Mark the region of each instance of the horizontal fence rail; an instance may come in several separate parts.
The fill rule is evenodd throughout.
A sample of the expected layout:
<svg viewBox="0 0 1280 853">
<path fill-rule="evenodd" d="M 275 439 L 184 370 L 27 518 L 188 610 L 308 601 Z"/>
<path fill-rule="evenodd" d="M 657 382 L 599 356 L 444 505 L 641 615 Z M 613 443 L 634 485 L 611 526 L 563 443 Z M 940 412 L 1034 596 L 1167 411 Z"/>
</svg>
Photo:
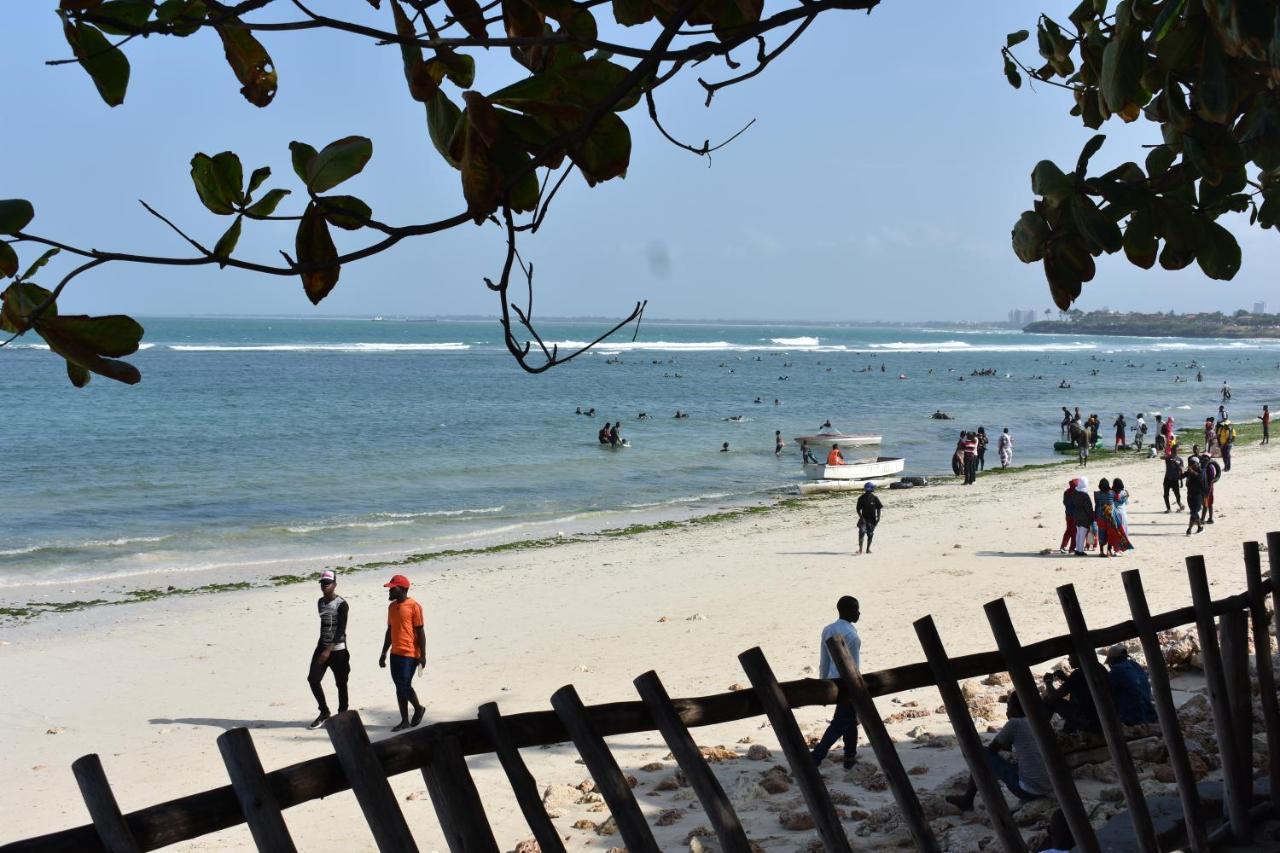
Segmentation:
<svg viewBox="0 0 1280 853">
<path fill-rule="evenodd" d="M 236 789 L 228 785 L 145 807 L 122 817 L 139 850 L 150 851 L 246 823 Z M 495 748 L 481 719 L 441 722 L 372 744 L 371 752 L 386 777 L 426 768 L 435 759 L 441 739 L 448 739 L 464 756 L 492 753 Z M 352 787 L 336 754 L 293 764 L 266 774 L 264 782 L 281 810 L 346 791 Z M 755 689 L 670 700 L 685 728 L 715 725 L 764 715 L 766 711 Z M 502 715 L 507 749 L 561 744 L 574 740 L 555 710 Z M 654 731 L 658 728 L 644 701 L 630 701 L 584 707 L 584 721 L 598 737 Z M 93 823 L 3 845 L 0 853 L 107 853 Z M 871 698 L 938 685 L 929 662 L 919 662 L 861 675 Z M 807 678 L 777 684 L 789 709 L 851 701 L 842 681 Z M 950 676 L 958 680 L 1009 670 L 1000 650 L 950 658 Z M 1038 665 L 1066 656 L 1074 650 L 1071 633 L 1021 646 L 1019 658 L 1025 666 Z M 1089 645 L 1098 648 L 1141 637 L 1132 619 L 1087 632 Z M 1190 605 L 1152 616 L 1145 625 L 1149 631 L 1163 631 L 1196 623 L 1198 609 Z M 1208 611 L 1214 616 L 1245 610 L 1252 604 L 1248 591 L 1209 602 Z M 1261 594 L 1276 596 L 1271 577 L 1261 581 Z M 1280 535 L 1268 536 L 1270 548 L 1280 547 Z"/>
</svg>

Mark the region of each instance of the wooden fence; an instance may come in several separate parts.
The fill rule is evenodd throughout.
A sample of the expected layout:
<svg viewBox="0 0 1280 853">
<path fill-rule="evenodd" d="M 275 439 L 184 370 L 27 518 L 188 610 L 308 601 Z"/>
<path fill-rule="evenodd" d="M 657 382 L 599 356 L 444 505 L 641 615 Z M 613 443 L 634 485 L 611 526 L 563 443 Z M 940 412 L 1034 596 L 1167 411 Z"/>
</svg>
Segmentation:
<svg viewBox="0 0 1280 853">
<path fill-rule="evenodd" d="M 442 722 L 372 744 L 356 711 L 335 715 L 326 725 L 335 753 L 265 773 L 247 728 L 231 729 L 217 739 L 232 784 L 121 814 L 97 755 L 86 755 L 71 765 L 93 823 L 1 846 L 0 853 L 130 853 L 157 849 L 247 822 L 258 850 L 285 853 L 296 850 L 282 813 L 285 808 L 352 789 L 381 852 L 418 850 L 387 777 L 419 770 L 451 851 L 498 851 L 464 756 L 496 753 L 532 833 L 545 853 L 565 850 L 518 750 L 573 741 L 618 826 L 624 845 L 634 853 L 660 849 L 604 737 L 653 730 L 660 732 L 697 796 L 724 852 L 747 853 L 751 846 L 730 801 L 689 733 L 689 728 L 767 715 L 827 852 L 852 849 L 791 709 L 851 701 L 918 850 L 940 849 L 872 698 L 926 686 L 937 687 L 1000 844 L 1011 853 L 1027 849 L 997 782 L 959 686 L 960 679 L 1008 671 L 1049 771 L 1055 797 L 1082 851 L 1098 853 L 1101 849 L 1053 730 L 1030 667 L 1074 652 L 1085 671 L 1140 851 L 1159 851 L 1155 828 L 1094 648 L 1137 638 L 1145 652 L 1160 726 L 1185 816 L 1185 848 L 1201 853 L 1220 840 L 1248 841 L 1252 823 L 1280 807 L 1280 717 L 1267 616 L 1267 596 L 1280 623 L 1280 531 L 1267 534 L 1270 579 L 1262 579 L 1260 544 L 1243 543 L 1246 592 L 1212 601 L 1202 556 L 1186 558 L 1192 606 L 1151 615 L 1138 570 L 1122 573 L 1132 619 L 1109 627 L 1089 629 L 1071 584 L 1057 588 L 1069 634 L 1022 646 L 1002 598 L 984 606 L 998 650 L 949 658 L 930 616 L 913 623 L 927 661 L 863 674 L 839 639 L 828 642 L 840 679 L 778 682 L 759 647 L 738 656 L 753 689 L 673 700 L 652 670 L 634 680 L 641 701 L 584 706 L 571 684 L 552 694 L 552 710 L 503 716 L 493 702 L 480 707 L 477 720 Z M 1181 732 L 1157 632 L 1188 624 L 1197 629 L 1221 762 L 1227 820 L 1211 835 Z M 1270 796 L 1255 802 L 1252 765 L 1253 721 L 1248 654 L 1252 631 L 1269 758 Z"/>
</svg>

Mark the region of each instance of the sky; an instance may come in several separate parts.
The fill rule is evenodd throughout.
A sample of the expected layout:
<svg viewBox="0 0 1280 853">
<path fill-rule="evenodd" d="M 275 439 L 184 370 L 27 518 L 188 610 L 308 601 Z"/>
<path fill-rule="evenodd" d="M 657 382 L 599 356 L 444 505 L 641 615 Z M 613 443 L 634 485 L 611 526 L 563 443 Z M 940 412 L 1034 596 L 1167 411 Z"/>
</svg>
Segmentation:
<svg viewBox="0 0 1280 853">
<path fill-rule="evenodd" d="M 726 137 L 754 118 L 752 128 L 708 160 L 670 146 L 652 127 L 642 105 L 624 114 L 635 140 L 627 177 L 589 189 L 576 173 L 563 188 L 543 228 L 520 246 L 534 266 L 538 316 L 619 316 L 646 298 L 649 317 L 820 321 L 1003 320 L 1010 308 L 1045 310 L 1051 304 L 1041 265 L 1022 265 L 1009 248 L 1010 227 L 1033 200 L 1028 176 L 1038 159 L 1054 159 L 1068 171 L 1092 132 L 1068 115 L 1070 93 L 1046 86 L 1015 91 L 1004 80 L 999 50 L 1008 31 L 1034 27 L 1038 10 L 1064 21 L 1074 2 L 956 4 L 922 0 L 886 0 L 871 13 L 826 12 L 793 47 L 756 78 L 719 92 L 708 110 L 695 75 L 717 80 L 734 73 L 713 59 L 658 91 L 663 122 L 672 133 L 695 144 Z M 44 64 L 69 55 L 51 2 L 24 1 L 0 9 L 8 39 L 0 57 L 0 79 L 7 81 L 0 144 L 0 197 L 28 197 L 38 210 L 30 232 L 98 249 L 184 256 L 191 250 L 137 203 L 145 200 L 209 245 L 229 223 L 200 206 L 187 173 L 193 153 L 235 150 L 248 171 L 269 164 L 275 175 L 267 184 L 297 190 L 287 146 L 295 138 L 317 146 L 353 133 L 374 139 L 374 157 L 363 173 L 342 187 L 369 202 L 377 219 L 396 224 L 425 222 L 457 213 L 462 205 L 459 177 L 430 146 L 422 108 L 405 91 L 398 50 L 356 36 L 309 31 L 260 34 L 280 73 L 280 90 L 271 106 L 261 110 L 244 101 L 215 34 L 133 40 L 126 48 L 133 70 L 125 105 L 108 109 L 81 68 Z M 497 303 L 482 281 L 499 273 L 505 242 L 498 227 L 467 225 L 448 233 L 405 241 L 391 251 L 344 268 L 337 288 L 318 308 L 310 305 L 298 280 L 231 270 L 108 265 L 78 278 L 60 301 L 63 312 L 175 315 L 496 315 Z M 1272 272 L 1280 258 L 1280 236 L 1227 221 L 1244 248 L 1244 263 L 1234 282 L 1209 281 L 1194 265 L 1181 272 L 1137 270 L 1119 255 L 1100 258 L 1098 275 L 1076 304 L 1081 309 L 1232 311 L 1268 299 L 1280 310 Z M 1094 172 L 1145 156 L 1141 144 L 1158 140 L 1158 127 L 1111 121 Z M 236 256 L 275 264 L 293 245 L 292 223 L 247 223 Z M 498 54 L 478 57 L 477 89 L 489 92 L 517 78 L 518 67 Z M 328 0 L 313 8 L 390 27 L 390 15 L 353 0 Z M 616 27 L 603 6 L 602 34 L 635 40 L 643 33 Z M 72 265 L 62 257 L 39 278 L 50 285 Z M 293 7 L 283 2 L 259 20 L 293 19 Z M 369 238 L 341 232 L 339 250 L 360 248 Z M 1033 39 L 1021 47 L 1029 62 L 1036 59 Z M 735 58 L 749 63 L 755 49 L 743 47 Z"/>
</svg>

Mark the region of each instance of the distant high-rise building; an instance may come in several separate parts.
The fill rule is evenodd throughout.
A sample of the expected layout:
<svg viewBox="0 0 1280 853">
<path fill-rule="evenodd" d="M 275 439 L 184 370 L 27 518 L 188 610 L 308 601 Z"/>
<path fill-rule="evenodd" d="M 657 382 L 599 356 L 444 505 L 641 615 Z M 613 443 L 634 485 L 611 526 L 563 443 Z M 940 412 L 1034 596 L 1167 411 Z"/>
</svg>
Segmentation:
<svg viewBox="0 0 1280 853">
<path fill-rule="evenodd" d="M 1015 309 L 1008 310 L 1008 325 L 1014 328 L 1021 329 L 1037 320 L 1037 313 L 1035 309 Z"/>
<path fill-rule="evenodd" d="M 1266 314 L 1266 304 L 1264 301 L 1254 302 L 1253 311 L 1254 314 Z"/>
</svg>

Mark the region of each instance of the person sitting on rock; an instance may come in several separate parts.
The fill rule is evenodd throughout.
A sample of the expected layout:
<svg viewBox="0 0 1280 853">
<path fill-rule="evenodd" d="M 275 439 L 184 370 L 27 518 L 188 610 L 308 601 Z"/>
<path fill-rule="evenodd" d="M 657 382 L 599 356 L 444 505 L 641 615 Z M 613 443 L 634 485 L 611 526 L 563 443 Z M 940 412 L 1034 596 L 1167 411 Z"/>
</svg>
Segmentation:
<svg viewBox="0 0 1280 853">
<path fill-rule="evenodd" d="M 999 780 L 1022 802 L 1049 796 L 1052 790 L 1049 775 L 1016 693 L 1011 693 L 1007 700 L 1007 722 L 987 746 L 986 761 Z M 972 811 L 977 790 L 976 782 L 971 777 L 964 794 L 947 795 L 945 799 L 962 811 Z M 1007 759 L 999 753 L 1007 749 L 1012 751 L 1012 760 Z"/>
<path fill-rule="evenodd" d="M 1129 656 L 1127 649 L 1121 644 L 1115 644 L 1105 651 L 1105 662 L 1109 666 L 1108 681 L 1112 697 L 1121 723 L 1125 725 L 1154 724 L 1157 720 L 1149 678 L 1145 670 Z"/>
<path fill-rule="evenodd" d="M 1060 716 L 1064 720 L 1063 733 L 1085 732 L 1100 733 L 1101 727 L 1097 712 L 1084 672 L 1075 656 L 1071 655 L 1069 659 L 1072 669 L 1068 676 L 1058 670 L 1045 674 L 1044 680 L 1047 691 L 1043 697 L 1046 708 L 1053 714 Z"/>
</svg>

